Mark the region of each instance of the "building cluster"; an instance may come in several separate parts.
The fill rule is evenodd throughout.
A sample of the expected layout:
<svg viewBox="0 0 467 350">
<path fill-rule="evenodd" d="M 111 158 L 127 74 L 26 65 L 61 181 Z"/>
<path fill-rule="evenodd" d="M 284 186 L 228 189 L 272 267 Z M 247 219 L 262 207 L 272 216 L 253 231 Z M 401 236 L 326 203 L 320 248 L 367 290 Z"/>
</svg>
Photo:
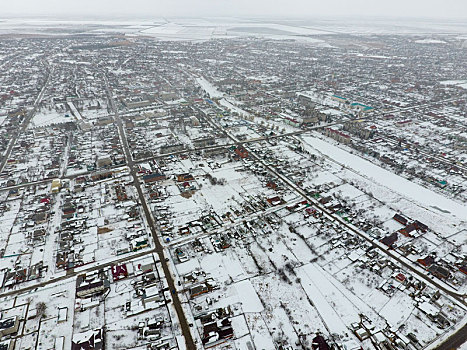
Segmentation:
<svg viewBox="0 0 467 350">
<path fill-rule="evenodd" d="M 409 350 L 425 348 L 448 336 L 465 321 L 467 277 L 466 224 L 460 208 L 466 199 L 465 126 L 466 90 L 451 81 L 465 76 L 465 50 L 451 43 L 423 45 L 408 37 L 388 35 L 326 36 L 328 47 L 250 37 L 198 41 L 157 41 L 148 37 L 107 35 L 63 35 L 52 39 L 26 38 L 8 43 L 0 39 L 0 262 L 0 349 L 183 349 L 190 339 L 198 349 L 354 349 Z M 396 177 L 397 182 L 380 175 L 383 170 Z"/>
</svg>

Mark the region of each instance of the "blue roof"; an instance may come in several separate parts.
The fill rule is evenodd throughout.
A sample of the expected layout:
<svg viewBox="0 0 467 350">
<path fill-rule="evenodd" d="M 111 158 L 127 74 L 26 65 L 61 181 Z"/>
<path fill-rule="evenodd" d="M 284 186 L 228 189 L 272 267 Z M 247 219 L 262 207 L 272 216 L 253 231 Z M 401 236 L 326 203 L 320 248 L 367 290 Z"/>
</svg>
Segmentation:
<svg viewBox="0 0 467 350">
<path fill-rule="evenodd" d="M 340 99 L 346 100 L 347 98 L 342 97 L 337 95 L 334 95 L 332 96 Z"/>
<path fill-rule="evenodd" d="M 355 102 L 350 104 L 352 105 L 350 106 L 359 106 L 364 107 L 364 110 L 367 110 L 372 109 L 374 108 L 360 103 Z"/>
</svg>

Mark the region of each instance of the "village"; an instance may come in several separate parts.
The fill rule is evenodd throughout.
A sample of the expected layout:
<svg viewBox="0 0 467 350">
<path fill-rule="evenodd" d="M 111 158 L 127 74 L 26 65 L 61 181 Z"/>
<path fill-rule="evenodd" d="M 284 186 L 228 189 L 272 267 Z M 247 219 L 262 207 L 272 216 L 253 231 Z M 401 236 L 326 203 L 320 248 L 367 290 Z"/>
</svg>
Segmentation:
<svg viewBox="0 0 467 350">
<path fill-rule="evenodd" d="M 54 38 L 0 38 L 0 150 L 0 350 L 27 349 L 266 349 L 362 349 L 431 349 L 465 328 L 467 320 L 466 122 L 467 104 L 465 49 L 455 36 L 441 36 L 433 44 L 415 36 L 373 35 L 346 38 L 335 35 L 320 36 L 320 44 L 252 36 L 193 41 L 160 41 L 146 36 L 112 34 L 81 36 L 72 34 Z M 414 68 L 422 64 L 428 67 L 436 59 L 446 70 L 425 72 Z M 14 51 L 8 40 L 19 42 Z"/>
</svg>

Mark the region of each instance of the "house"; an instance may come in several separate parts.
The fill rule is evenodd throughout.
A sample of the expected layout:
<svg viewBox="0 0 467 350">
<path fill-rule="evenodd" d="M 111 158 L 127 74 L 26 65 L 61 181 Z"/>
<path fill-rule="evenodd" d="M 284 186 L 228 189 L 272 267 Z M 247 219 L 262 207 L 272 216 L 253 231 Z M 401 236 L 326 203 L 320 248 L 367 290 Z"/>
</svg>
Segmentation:
<svg viewBox="0 0 467 350">
<path fill-rule="evenodd" d="M 177 144 L 173 145 L 164 145 L 160 147 L 160 152 L 161 154 L 165 154 L 177 152 L 184 150 L 185 148 L 184 144 Z"/>
<path fill-rule="evenodd" d="M 112 276 L 114 281 L 116 281 L 120 279 L 122 279 L 128 276 L 128 272 L 126 264 L 122 263 L 124 264 L 118 265 L 113 265 L 111 268 Z"/>
<path fill-rule="evenodd" d="M 110 157 L 102 157 L 97 159 L 97 167 L 102 168 L 108 167 L 112 165 L 112 161 Z"/>
<path fill-rule="evenodd" d="M 44 197 L 40 199 L 39 203 L 44 204 L 50 204 L 51 200 L 49 197 Z"/>
<path fill-rule="evenodd" d="M 138 269 L 144 273 L 152 272 L 154 269 L 154 265 L 150 263 L 148 264 L 138 264 Z"/>
<path fill-rule="evenodd" d="M 44 223 L 47 221 L 48 216 L 46 212 L 39 212 L 34 214 L 34 221 L 36 225 Z"/>
<path fill-rule="evenodd" d="M 227 318 L 223 319 L 223 320 L 210 323 L 203 324 L 203 337 L 202 341 L 205 348 L 209 348 L 215 346 L 224 342 L 228 339 L 233 337 L 234 333 L 231 325 L 231 321 Z"/>
<path fill-rule="evenodd" d="M 51 192 L 54 193 L 58 193 L 62 185 L 60 179 L 54 179 L 52 182 L 51 188 Z"/>
<path fill-rule="evenodd" d="M 428 226 L 424 224 L 417 220 L 416 219 L 413 223 L 413 224 L 417 230 L 425 233 L 426 231 L 427 233 L 428 227 Z"/>
<path fill-rule="evenodd" d="M 104 126 L 113 123 L 113 119 L 110 117 L 102 117 L 98 119 L 97 122 L 94 122 L 99 126 Z"/>
<path fill-rule="evenodd" d="M 33 265 L 29 268 L 29 279 L 31 280 L 39 278 L 41 275 L 41 274 L 43 267 L 43 262 L 41 261 Z"/>
<path fill-rule="evenodd" d="M 334 139 L 342 143 L 348 144 L 351 140 L 351 137 L 348 135 L 344 133 L 339 130 L 334 129 L 330 128 L 326 128 L 325 131 L 325 135 Z"/>
<path fill-rule="evenodd" d="M 399 230 L 400 233 L 407 237 L 411 237 L 410 234 L 412 232 L 416 230 L 416 226 L 412 223 L 406 226 L 406 227 Z"/>
<path fill-rule="evenodd" d="M 152 285 L 144 288 L 143 298 L 143 302 L 146 308 L 151 303 L 162 306 L 165 300 L 164 299 L 164 295 L 163 293 L 158 286 L 159 285 Z"/>
<path fill-rule="evenodd" d="M 395 277 L 395 279 L 402 283 L 406 281 L 406 276 L 401 273 L 398 273 Z"/>
<path fill-rule="evenodd" d="M 359 328 L 355 330 L 354 333 L 360 341 L 363 341 L 369 338 L 370 336 L 369 332 L 364 328 Z"/>
<path fill-rule="evenodd" d="M 65 337 L 63 336 L 58 336 L 60 337 L 55 338 L 54 345 L 54 350 L 64 350 Z"/>
<path fill-rule="evenodd" d="M 0 320 L 0 338 L 4 336 L 17 333 L 19 328 L 20 321 L 18 315 L 5 319 Z"/>
<path fill-rule="evenodd" d="M 427 256 L 426 258 L 422 259 L 418 259 L 417 262 L 425 267 L 428 267 L 432 265 L 435 261 L 434 257 L 432 256 Z"/>
<path fill-rule="evenodd" d="M 193 140 L 193 143 L 194 147 L 199 148 L 215 145 L 215 138 L 213 137 L 207 137 L 205 138 L 201 138 Z"/>
<path fill-rule="evenodd" d="M 315 350 L 330 350 L 331 348 L 328 344 L 323 336 L 318 334 L 313 340 L 312 343 L 312 348 Z"/>
<path fill-rule="evenodd" d="M 298 102 L 301 104 L 305 106 L 314 106 L 315 104 L 314 100 L 309 96 L 302 93 L 297 93 L 298 98 Z"/>
<path fill-rule="evenodd" d="M 98 173 L 91 176 L 91 180 L 94 181 L 98 181 L 107 179 L 112 178 L 113 172 L 109 171 L 109 172 Z"/>
<path fill-rule="evenodd" d="M 72 203 L 68 202 L 67 201 L 64 205 L 63 209 L 62 207 L 63 214 L 63 218 L 64 218 L 68 219 L 73 217 L 76 210 Z"/>
<path fill-rule="evenodd" d="M 134 239 L 130 242 L 131 250 L 134 252 L 147 247 L 149 246 L 148 240 L 144 238 L 140 237 L 135 239 Z"/>
<path fill-rule="evenodd" d="M 86 182 L 87 182 L 86 177 L 82 176 L 75 178 L 76 185 L 77 184 L 82 184 Z"/>
<path fill-rule="evenodd" d="M 188 258 L 184 252 L 181 248 L 177 247 L 174 252 L 176 255 L 176 256 L 180 263 L 182 263 L 188 261 Z"/>
<path fill-rule="evenodd" d="M 274 196 L 276 197 L 268 198 L 267 201 L 271 206 L 276 206 L 285 203 L 285 201 L 278 196 Z"/>
<path fill-rule="evenodd" d="M 377 344 L 378 348 L 381 349 L 390 349 L 393 347 L 389 347 L 388 340 L 384 333 L 381 331 L 379 331 L 372 335 L 372 342 Z"/>
<path fill-rule="evenodd" d="M 0 342 L 0 350 L 13 350 L 15 347 L 15 339 L 11 339 L 4 341 Z"/>
<path fill-rule="evenodd" d="M 199 127 L 201 126 L 199 120 L 196 116 L 191 116 L 190 118 L 191 126 L 194 127 Z"/>
<path fill-rule="evenodd" d="M 403 225 L 407 225 L 408 221 L 407 219 L 402 216 L 398 214 L 395 214 L 393 217 L 394 220 L 402 224 Z"/>
<path fill-rule="evenodd" d="M 345 103 L 347 102 L 347 98 L 342 97 L 337 95 L 333 95 L 332 94 L 331 99 L 340 103 Z"/>
<path fill-rule="evenodd" d="M 166 179 L 166 177 L 164 174 L 160 173 L 150 173 L 152 174 L 144 175 L 143 177 L 143 181 L 146 183 L 150 183 L 158 181 L 162 181 Z"/>
<path fill-rule="evenodd" d="M 447 269 L 436 264 L 432 264 L 428 269 L 428 271 L 438 278 L 441 279 L 447 279 L 450 277 L 450 273 Z"/>
<path fill-rule="evenodd" d="M 203 154 L 208 157 L 213 157 L 221 155 L 223 155 L 226 153 L 226 149 L 224 148 L 213 148 L 211 149 L 207 149 L 203 150 Z"/>
<path fill-rule="evenodd" d="M 69 260 L 68 256 L 68 252 L 57 252 L 56 261 L 56 268 L 59 269 L 66 269 L 68 266 Z"/>
<path fill-rule="evenodd" d="M 398 234 L 399 233 L 395 232 L 390 235 L 385 237 L 381 240 L 382 243 L 391 248 L 393 244 L 397 241 L 398 237 Z"/>
<path fill-rule="evenodd" d="M 71 350 L 105 350 L 104 331 L 103 329 L 96 329 L 94 330 L 90 330 L 86 332 L 80 333 L 74 333 L 72 339 L 72 346 Z"/>
<path fill-rule="evenodd" d="M 241 158 L 248 158 L 249 154 L 247 150 L 242 146 L 240 146 L 234 149 L 236 150 L 234 151 L 237 156 Z"/>
<path fill-rule="evenodd" d="M 109 281 L 105 278 L 105 274 L 100 272 L 101 273 L 84 274 L 78 275 L 77 279 L 76 290 L 76 296 L 80 298 L 85 298 L 104 293 L 105 291 L 109 289 Z"/>
<path fill-rule="evenodd" d="M 409 120 L 400 121 L 395 123 L 396 126 L 399 127 L 404 127 L 412 124 L 412 120 L 409 119 Z"/>
<path fill-rule="evenodd" d="M 183 173 L 185 174 L 178 174 L 177 176 L 177 180 L 178 182 L 182 182 L 193 181 L 194 179 L 194 178 L 191 174 L 187 173 Z"/>
<path fill-rule="evenodd" d="M 319 200 L 319 204 L 320 203 L 324 205 L 332 201 L 333 199 L 333 197 L 331 196 L 326 196 L 328 197 L 324 197 Z"/>
<path fill-rule="evenodd" d="M 27 277 L 27 269 L 25 268 L 20 268 L 15 271 L 15 279 L 16 283 L 20 283 L 21 282 L 26 281 Z"/>
<path fill-rule="evenodd" d="M 189 289 L 190 298 L 192 299 L 195 297 L 209 292 L 209 288 L 205 285 L 198 285 Z"/>
<path fill-rule="evenodd" d="M 357 109 L 361 111 L 368 111 L 373 109 L 373 107 L 368 106 L 361 103 L 355 102 L 350 104 L 351 108 Z"/>
<path fill-rule="evenodd" d="M 270 188 L 274 190 L 276 190 L 278 186 L 277 186 L 276 182 L 275 182 L 271 180 L 272 181 L 268 181 L 266 185 L 266 187 Z"/>
<path fill-rule="evenodd" d="M 59 306 L 58 311 L 57 323 L 66 322 L 68 318 L 68 308 L 66 307 L 60 307 Z"/>
</svg>

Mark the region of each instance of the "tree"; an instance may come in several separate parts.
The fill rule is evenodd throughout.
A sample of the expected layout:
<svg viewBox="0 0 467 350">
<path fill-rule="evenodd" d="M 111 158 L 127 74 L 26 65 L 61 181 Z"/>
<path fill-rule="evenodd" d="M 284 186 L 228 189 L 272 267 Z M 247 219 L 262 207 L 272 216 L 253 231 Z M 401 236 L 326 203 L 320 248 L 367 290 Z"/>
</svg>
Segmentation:
<svg viewBox="0 0 467 350">
<path fill-rule="evenodd" d="M 47 307 L 45 303 L 46 302 L 38 302 L 37 304 L 36 302 L 36 307 L 37 315 L 41 318 L 45 316 L 45 312 Z"/>
</svg>

